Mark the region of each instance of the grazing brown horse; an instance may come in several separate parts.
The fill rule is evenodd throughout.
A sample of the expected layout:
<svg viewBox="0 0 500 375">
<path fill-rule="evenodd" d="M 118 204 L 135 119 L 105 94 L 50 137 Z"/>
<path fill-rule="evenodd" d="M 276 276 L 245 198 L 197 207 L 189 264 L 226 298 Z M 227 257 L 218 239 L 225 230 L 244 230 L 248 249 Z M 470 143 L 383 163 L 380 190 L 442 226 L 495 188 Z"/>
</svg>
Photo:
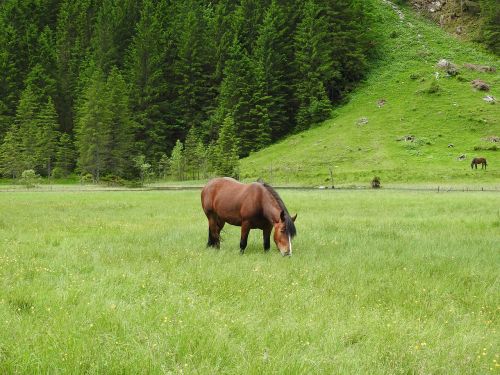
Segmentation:
<svg viewBox="0 0 500 375">
<path fill-rule="evenodd" d="M 297 215 L 291 217 L 277 192 L 270 186 L 261 182 L 256 182 L 249 184 L 243 184 L 231 178 L 216 178 L 208 182 L 202 191 L 201 196 L 202 206 L 209 223 L 208 246 L 220 248 L 220 233 L 226 223 L 237 226 L 241 226 L 240 253 L 243 254 L 247 244 L 248 234 L 251 229 L 261 229 L 263 233 L 264 250 L 268 251 L 270 247 L 270 235 L 274 227 L 274 240 L 279 250 L 283 256 L 292 254 L 292 244 L 291 240 L 296 234 L 296 229 L 294 223 Z"/>
<path fill-rule="evenodd" d="M 486 169 L 487 163 L 486 159 L 484 158 L 473 158 L 471 164 L 471 169 L 474 169 L 474 165 L 477 170 L 477 165 L 480 164 L 481 164 L 481 169 Z"/>
</svg>

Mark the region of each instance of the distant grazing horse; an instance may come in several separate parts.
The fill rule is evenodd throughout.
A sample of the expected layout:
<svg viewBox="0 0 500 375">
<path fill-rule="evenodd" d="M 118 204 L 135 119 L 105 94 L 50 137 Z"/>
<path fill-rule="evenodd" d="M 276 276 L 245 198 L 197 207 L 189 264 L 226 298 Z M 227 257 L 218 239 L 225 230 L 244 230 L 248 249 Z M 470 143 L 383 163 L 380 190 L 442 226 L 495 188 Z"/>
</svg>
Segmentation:
<svg viewBox="0 0 500 375">
<path fill-rule="evenodd" d="M 481 169 L 486 169 L 487 163 L 486 159 L 484 158 L 473 158 L 471 164 L 471 169 L 474 169 L 474 165 L 477 170 L 477 165 L 480 164 L 481 164 Z"/>
<path fill-rule="evenodd" d="M 277 192 L 270 186 L 265 183 L 259 182 L 248 184 L 243 184 L 231 178 L 216 178 L 208 182 L 202 191 L 201 196 L 202 206 L 209 223 L 208 246 L 220 248 L 220 233 L 226 222 L 232 225 L 241 226 L 240 253 L 244 254 L 250 229 L 261 229 L 263 233 L 264 250 L 268 251 L 270 247 L 270 235 L 274 227 L 274 240 L 279 250 L 283 256 L 292 255 L 292 239 L 296 234 L 296 229 L 294 223 L 297 215 L 291 217 Z"/>
</svg>

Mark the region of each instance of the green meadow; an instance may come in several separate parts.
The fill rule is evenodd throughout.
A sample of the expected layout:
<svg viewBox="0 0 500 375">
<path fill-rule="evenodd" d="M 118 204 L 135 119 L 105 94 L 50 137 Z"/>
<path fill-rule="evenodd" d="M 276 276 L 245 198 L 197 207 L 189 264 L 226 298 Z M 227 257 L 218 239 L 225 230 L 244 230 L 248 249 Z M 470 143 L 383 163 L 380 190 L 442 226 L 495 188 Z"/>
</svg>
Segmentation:
<svg viewBox="0 0 500 375">
<path fill-rule="evenodd" d="M 30 192 L 0 193 L 0 373 L 181 374 L 483 374 L 499 372 L 500 262 L 500 194 L 493 192 L 461 193 L 374 191 L 279 191 L 291 213 L 298 212 L 294 256 L 282 258 L 274 246 L 268 254 L 262 251 L 261 233 L 252 231 L 245 255 L 239 256 L 239 228 L 225 226 L 221 250 L 206 249 L 207 223 L 200 206 L 199 191 L 141 192 Z"/>
</svg>

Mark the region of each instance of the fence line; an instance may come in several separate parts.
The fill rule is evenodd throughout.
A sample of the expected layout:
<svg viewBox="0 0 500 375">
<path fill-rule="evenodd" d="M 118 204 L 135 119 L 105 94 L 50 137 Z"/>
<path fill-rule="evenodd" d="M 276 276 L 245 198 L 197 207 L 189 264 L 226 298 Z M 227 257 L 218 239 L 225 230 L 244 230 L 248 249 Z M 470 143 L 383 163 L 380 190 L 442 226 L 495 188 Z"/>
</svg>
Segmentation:
<svg viewBox="0 0 500 375">
<path fill-rule="evenodd" d="M 439 186 L 435 187 L 406 187 L 402 186 L 392 187 L 383 187 L 376 189 L 366 186 L 327 187 L 325 186 L 314 187 L 300 186 L 284 186 L 274 185 L 274 189 L 286 190 L 321 191 L 375 191 L 379 190 L 402 191 L 415 191 L 445 193 L 448 192 L 500 192 L 500 187 L 443 187 Z M 0 193 L 25 192 L 49 193 L 52 192 L 56 193 L 66 192 L 70 193 L 93 192 L 131 192 L 154 191 L 174 191 L 197 190 L 201 190 L 204 186 L 181 186 L 155 186 L 136 188 L 113 187 L 91 188 L 87 189 L 83 188 L 78 189 L 55 189 L 51 186 L 46 189 L 33 188 L 29 189 L 0 189 Z"/>
</svg>

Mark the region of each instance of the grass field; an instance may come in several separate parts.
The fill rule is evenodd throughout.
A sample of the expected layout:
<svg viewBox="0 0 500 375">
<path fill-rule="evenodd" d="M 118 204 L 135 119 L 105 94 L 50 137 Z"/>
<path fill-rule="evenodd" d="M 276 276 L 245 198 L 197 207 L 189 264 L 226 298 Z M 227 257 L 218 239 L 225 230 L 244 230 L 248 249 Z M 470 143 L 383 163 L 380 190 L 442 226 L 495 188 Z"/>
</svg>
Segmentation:
<svg viewBox="0 0 500 375">
<path fill-rule="evenodd" d="M 447 193 L 367 191 L 281 191 L 282 196 L 291 212 L 298 212 L 294 257 L 282 258 L 274 247 L 270 253 L 263 253 L 260 233 L 252 231 L 245 256 L 238 255 L 239 229 L 226 226 L 220 251 L 205 248 L 207 228 L 196 191 L 168 192 L 0 193 L 0 373 L 178 373 L 223 374 L 305 373 L 374 374 L 479 374 L 499 372 L 500 262 L 500 195 L 496 193 Z"/>
</svg>

